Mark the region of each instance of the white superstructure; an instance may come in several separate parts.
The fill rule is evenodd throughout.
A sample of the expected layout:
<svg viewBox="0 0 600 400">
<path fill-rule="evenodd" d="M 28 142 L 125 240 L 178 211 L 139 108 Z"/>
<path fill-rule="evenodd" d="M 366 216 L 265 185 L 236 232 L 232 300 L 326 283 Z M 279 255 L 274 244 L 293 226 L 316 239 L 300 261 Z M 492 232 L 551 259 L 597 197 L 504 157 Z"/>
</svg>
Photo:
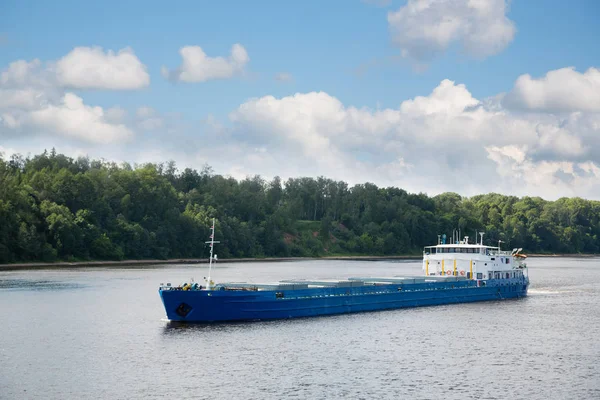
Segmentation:
<svg viewBox="0 0 600 400">
<path fill-rule="evenodd" d="M 521 249 L 514 249 L 510 251 L 502 251 L 499 247 L 485 246 L 482 239 L 480 244 L 474 243 L 468 243 L 468 236 L 454 244 L 441 244 L 425 247 L 423 258 L 423 271 L 426 276 L 460 276 L 469 279 L 481 280 L 518 278 L 523 276 L 526 270 L 525 255 L 520 254 Z"/>
</svg>

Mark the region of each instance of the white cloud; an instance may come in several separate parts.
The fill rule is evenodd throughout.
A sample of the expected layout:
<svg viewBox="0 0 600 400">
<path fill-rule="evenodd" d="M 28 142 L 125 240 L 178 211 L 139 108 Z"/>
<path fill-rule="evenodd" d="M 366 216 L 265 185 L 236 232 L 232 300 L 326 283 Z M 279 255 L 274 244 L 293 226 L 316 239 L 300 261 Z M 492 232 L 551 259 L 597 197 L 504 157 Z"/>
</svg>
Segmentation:
<svg viewBox="0 0 600 400">
<path fill-rule="evenodd" d="M 343 118 L 343 105 L 336 99 L 323 92 L 317 93 L 313 92 L 306 94 L 297 94 L 292 97 L 286 97 L 279 100 L 271 96 L 251 100 L 243 104 L 229 116 L 233 121 L 245 129 L 250 129 L 257 138 L 264 134 L 273 134 L 278 135 L 274 139 L 288 141 L 294 146 L 300 146 L 306 155 L 325 154 L 329 153 L 329 137 L 321 133 L 319 126 L 330 128 L 330 135 L 341 130 L 341 126 L 333 124 L 337 115 Z"/>
<path fill-rule="evenodd" d="M 192 82 L 203 82 L 214 79 L 226 79 L 243 72 L 245 66 L 249 61 L 249 57 L 247 52 L 243 46 L 239 44 L 234 44 L 231 49 L 231 53 L 228 58 L 220 57 L 208 57 L 200 46 L 186 46 L 180 49 L 180 54 L 182 58 L 182 65 L 175 69 L 170 71 L 166 67 L 162 67 L 161 73 L 166 78 L 173 81 Z"/>
<path fill-rule="evenodd" d="M 149 85 L 150 78 L 145 67 L 130 48 L 121 49 L 116 53 L 110 49 L 106 52 L 100 47 L 77 47 L 55 63 L 55 68 L 58 81 L 62 86 L 81 89 L 97 89 L 124 90 L 139 89 Z"/>
<path fill-rule="evenodd" d="M 525 161 L 527 152 L 525 148 L 513 145 L 508 145 L 500 147 L 496 146 L 490 146 L 485 148 L 488 154 L 488 157 L 494 161 L 498 164 L 505 160 L 509 160 L 517 164 L 521 164 Z"/>
<path fill-rule="evenodd" d="M 29 114 L 29 122 L 37 126 L 42 129 L 50 129 L 62 135 L 97 143 L 121 142 L 129 139 L 133 136 L 133 132 L 123 124 L 112 124 L 108 123 L 102 107 L 94 107 L 86 106 L 81 98 L 71 93 L 66 93 L 63 98 L 61 104 L 55 105 L 49 105 L 41 109 L 34 111 Z"/>
<path fill-rule="evenodd" d="M 522 75 L 518 78 L 512 90 L 504 99 L 505 106 L 530 110 L 556 112 L 589 111 L 600 112 L 600 70 L 596 68 L 590 68 L 584 73 L 577 72 L 573 66 L 548 72 L 543 78 L 535 79 L 528 74 Z"/>
<path fill-rule="evenodd" d="M 598 185 L 600 181 L 600 164 L 589 161 L 584 162 L 550 161 L 545 160 L 535 161 L 528 157 L 525 150 L 513 146 L 495 147 L 485 147 L 489 158 L 496 163 L 496 172 L 507 182 L 513 182 L 513 186 L 517 188 L 514 193 L 522 195 L 526 194 L 539 196 L 551 199 L 555 199 L 559 197 L 567 197 L 578 196 L 599 198 Z"/>
<path fill-rule="evenodd" d="M 0 75 L 0 83 L 4 86 L 22 85 L 29 82 L 32 76 L 36 74 L 37 70 L 39 70 L 41 66 L 40 60 L 35 59 L 30 62 L 24 60 L 20 60 L 10 63 L 8 67 Z"/>
<path fill-rule="evenodd" d="M 4 140 L 37 136 L 36 141 L 41 137 L 93 143 L 119 143 L 129 140 L 134 134 L 133 130 L 125 125 L 126 111 L 118 107 L 109 108 L 105 110 L 101 107 L 85 105 L 81 97 L 69 92 L 65 92 L 64 85 L 68 83 L 74 86 L 85 86 L 83 81 L 77 83 L 78 73 L 69 75 L 70 82 L 64 80 L 65 76 L 60 74 L 68 71 L 69 63 L 77 63 L 81 73 L 86 67 L 97 88 L 127 88 L 122 83 L 119 87 L 118 81 L 128 76 L 127 59 L 132 53 L 123 51 L 116 55 L 109 52 L 106 59 L 97 58 L 90 61 L 81 56 L 86 52 L 80 48 L 70 53 L 57 63 L 50 62 L 45 65 L 39 60 L 28 61 L 20 60 L 11 63 L 4 70 L 0 71 L 0 135 Z M 123 68 L 120 72 L 107 67 L 102 61 L 114 62 L 112 67 Z M 101 70 L 107 75 L 103 79 L 101 75 L 94 75 Z"/>
<path fill-rule="evenodd" d="M 407 100 L 402 103 L 400 109 L 405 114 L 423 115 L 436 114 L 455 114 L 463 112 L 466 108 L 477 106 L 480 102 L 473 98 L 471 94 L 463 84 L 455 85 L 453 81 L 445 79 L 436 87 L 431 95 L 426 97 L 418 96 L 413 100 Z"/>
<path fill-rule="evenodd" d="M 582 155 L 585 151 L 580 138 L 575 135 L 576 134 L 556 125 L 551 125 L 539 124 L 537 127 L 539 152 L 544 152 L 548 151 L 557 158 L 572 158 Z"/>
<path fill-rule="evenodd" d="M 499 53 L 512 41 L 516 31 L 514 23 L 506 17 L 508 6 L 506 0 L 408 0 L 407 4 L 396 11 L 388 13 L 388 23 L 393 42 L 402 49 L 402 55 L 419 63 L 428 61 L 447 50 L 454 43 L 460 44 L 467 53 L 478 58 L 482 58 Z"/>
<path fill-rule="evenodd" d="M 44 68 L 40 60 L 35 59 L 29 62 L 23 60 L 19 60 L 11 63 L 0 74 L 0 113 L 2 113 L 4 125 L 14 128 L 20 126 L 24 114 L 28 112 L 41 108 L 52 102 L 58 101 L 62 95 L 62 90 L 57 86 L 52 74 L 47 68 Z"/>
<path fill-rule="evenodd" d="M 268 176 L 321 175 L 354 183 L 367 181 L 435 194 L 445 191 L 454 191 L 469 195 L 492 191 L 523 195 L 542 195 L 549 198 L 571 195 L 600 198 L 600 155 L 592 151 L 600 140 L 600 120 L 585 114 L 573 114 L 566 121 L 550 114 L 515 114 L 503 108 L 494 100 L 477 100 L 464 85 L 445 80 L 427 96 L 421 96 L 402 102 L 398 109 L 373 110 L 346 106 L 333 96 L 323 92 L 300 93 L 282 98 L 267 96 L 245 102 L 229 115 L 233 125 L 228 142 L 238 150 L 226 149 L 235 161 L 230 171 L 250 171 Z"/>
<path fill-rule="evenodd" d="M 26 88 L 22 89 L 0 89 L 0 109 L 14 108 L 27 109 L 35 109 L 39 107 L 40 103 L 44 101 L 45 96 L 43 92 L 32 88 Z"/>
<path fill-rule="evenodd" d="M 33 87 L 47 90 L 57 86 L 55 76 L 49 68 L 43 66 L 41 60 L 35 59 L 29 62 L 25 60 L 20 60 L 10 63 L 8 67 L 1 72 L 0 77 L 0 88 L 6 88 L 21 89 L 25 87 Z"/>
<path fill-rule="evenodd" d="M 98 89 L 117 90 L 138 89 L 149 85 L 150 79 L 145 67 L 135 55 L 131 49 L 125 48 L 116 53 L 110 50 L 105 53 L 100 47 L 77 47 L 56 62 L 52 61 L 43 64 L 38 58 L 31 61 L 21 60 L 13 62 L 0 74 L 0 86 L 6 88 L 21 88 L 26 86 L 47 89 L 67 88 L 86 89 Z"/>
</svg>

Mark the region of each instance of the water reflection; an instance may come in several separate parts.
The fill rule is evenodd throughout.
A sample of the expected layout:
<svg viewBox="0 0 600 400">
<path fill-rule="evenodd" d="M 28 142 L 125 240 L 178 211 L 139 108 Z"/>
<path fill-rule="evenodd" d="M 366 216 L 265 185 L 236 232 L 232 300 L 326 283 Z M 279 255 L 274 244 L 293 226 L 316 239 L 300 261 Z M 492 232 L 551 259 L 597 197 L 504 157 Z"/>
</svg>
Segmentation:
<svg viewBox="0 0 600 400">
<path fill-rule="evenodd" d="M 275 325 L 286 325 L 292 322 L 291 320 L 280 320 L 260 321 L 262 320 L 248 321 L 218 322 L 210 323 L 202 322 L 198 323 L 192 322 L 170 321 L 165 319 L 165 324 L 163 327 L 163 335 L 171 335 L 183 333 L 189 333 L 193 332 L 197 333 L 220 332 L 246 331 L 271 327 Z"/>
<path fill-rule="evenodd" d="M 0 336 L 0 398 L 7 399 L 187 398 L 236 399 L 240 398 L 377 399 L 395 398 L 460 400 L 477 398 L 551 400 L 600 398 L 600 348 L 597 344 L 600 328 L 600 262 L 550 258 L 532 261 L 530 297 L 513 301 L 461 304 L 286 320 L 203 324 L 168 322 L 156 288 L 160 281 L 184 282 L 192 276 L 202 276 L 197 266 L 169 266 L 162 269 L 77 269 L 0 272 L 0 313 L 7 321 Z M 421 273 L 421 262 L 386 262 L 308 261 L 289 263 L 228 264 L 228 269 L 220 272 L 219 281 L 276 281 L 282 279 L 320 279 L 369 275 L 389 276 Z"/>
<path fill-rule="evenodd" d="M 79 289 L 86 286 L 80 283 L 64 282 L 45 280 L 11 279 L 0 280 L 0 290 L 20 290 L 43 291 L 51 291 L 60 290 Z"/>
</svg>

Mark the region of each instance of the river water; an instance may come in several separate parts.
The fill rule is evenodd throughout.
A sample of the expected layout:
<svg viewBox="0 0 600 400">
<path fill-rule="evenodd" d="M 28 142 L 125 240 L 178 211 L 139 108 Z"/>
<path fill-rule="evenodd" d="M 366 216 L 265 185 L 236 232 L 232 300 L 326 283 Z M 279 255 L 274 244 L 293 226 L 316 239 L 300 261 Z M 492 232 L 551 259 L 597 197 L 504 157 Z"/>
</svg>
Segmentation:
<svg viewBox="0 0 600 400">
<path fill-rule="evenodd" d="M 531 287 L 526 299 L 420 308 L 304 319 L 211 325 L 176 325 L 168 323 L 157 292 L 158 284 L 168 281 L 179 284 L 193 277 L 199 282 L 206 273 L 205 267 L 188 265 L 135 268 L 81 268 L 0 272 L 0 316 L 3 322 L 0 337 L 0 399 L 151 399 L 155 398 L 242 399 L 401 399 L 600 399 L 600 258 L 533 258 L 529 260 Z M 303 261 L 298 262 L 219 264 L 212 274 L 216 281 L 272 281 L 289 278 L 338 278 L 351 276 L 421 274 L 419 262 Z"/>
</svg>

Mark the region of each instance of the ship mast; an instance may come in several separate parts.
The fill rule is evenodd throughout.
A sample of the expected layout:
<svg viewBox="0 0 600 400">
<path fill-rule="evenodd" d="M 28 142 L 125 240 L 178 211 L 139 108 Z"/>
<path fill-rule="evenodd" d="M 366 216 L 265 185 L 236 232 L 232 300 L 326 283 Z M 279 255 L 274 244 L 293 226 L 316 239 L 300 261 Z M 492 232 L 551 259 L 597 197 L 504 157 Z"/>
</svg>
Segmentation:
<svg viewBox="0 0 600 400">
<path fill-rule="evenodd" d="M 220 243 L 220 241 L 216 241 L 214 240 L 215 232 L 215 218 L 213 218 L 211 230 L 210 241 L 206 241 L 205 243 L 209 243 L 210 245 L 209 271 L 207 281 L 207 290 L 212 290 L 213 284 L 212 280 L 211 279 L 211 275 L 213 259 L 213 247 L 215 243 Z"/>
</svg>

